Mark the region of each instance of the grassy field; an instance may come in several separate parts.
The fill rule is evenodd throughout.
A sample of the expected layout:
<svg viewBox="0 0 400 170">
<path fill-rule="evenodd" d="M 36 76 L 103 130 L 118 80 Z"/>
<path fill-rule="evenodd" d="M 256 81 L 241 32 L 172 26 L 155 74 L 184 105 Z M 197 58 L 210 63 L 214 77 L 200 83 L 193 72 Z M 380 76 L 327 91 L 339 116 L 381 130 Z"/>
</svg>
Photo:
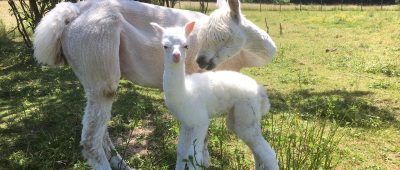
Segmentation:
<svg viewBox="0 0 400 170">
<path fill-rule="evenodd" d="M 279 48 L 278 55 L 272 64 L 262 68 L 253 68 L 244 71 L 277 92 L 276 98 L 282 98 L 285 102 L 295 106 L 289 111 L 308 115 L 317 112 L 325 113 L 332 111 L 333 115 L 327 116 L 337 120 L 345 119 L 347 125 L 341 126 L 338 131 L 338 136 L 342 136 L 339 146 L 340 160 L 336 168 L 341 169 L 375 168 L 390 169 L 398 169 L 400 165 L 400 142 L 395 138 L 399 138 L 400 98 L 400 62 L 398 58 L 400 54 L 400 12 L 371 11 L 365 12 L 353 11 L 307 12 L 289 11 L 260 13 L 247 11 L 246 15 L 261 26 L 263 25 L 263 16 L 267 18 L 271 34 L 275 39 Z M 284 34 L 280 35 L 279 26 L 281 22 Z"/>
<path fill-rule="evenodd" d="M 293 10 L 260 12 L 249 8 L 243 12 L 246 17 L 265 29 L 265 17 L 268 24 L 270 34 L 278 45 L 278 54 L 271 64 L 262 67 L 244 69 L 242 72 L 256 79 L 259 83 L 267 85 L 272 105 L 271 114 L 265 117 L 263 123 L 264 133 L 277 151 L 282 169 L 386 169 L 400 169 L 400 12 L 375 10 L 357 11 L 297 11 Z M 68 66 L 53 68 L 36 65 L 29 52 L 20 42 L 0 36 L 0 169 L 89 169 L 80 154 L 79 142 L 80 138 L 81 122 L 85 100 L 82 87 Z M 113 118 L 109 125 L 111 136 L 117 145 L 118 150 L 131 165 L 140 169 L 171 169 L 175 163 L 175 147 L 178 130 L 178 124 L 167 111 L 163 103 L 162 94 L 159 90 L 143 88 L 122 80 L 112 112 Z M 227 130 L 222 119 L 213 121 L 210 131 L 210 151 L 212 158 L 212 169 L 250 169 L 252 165 L 251 154 L 244 144 Z M 1 18 L 9 30 L 13 24 L 12 19 L 4 13 L 4 2 L 0 1 Z M 329 162 L 328 167 L 322 165 L 317 167 L 312 164 L 321 160 Z M 304 163 L 288 159 L 293 157 L 304 157 Z"/>
</svg>

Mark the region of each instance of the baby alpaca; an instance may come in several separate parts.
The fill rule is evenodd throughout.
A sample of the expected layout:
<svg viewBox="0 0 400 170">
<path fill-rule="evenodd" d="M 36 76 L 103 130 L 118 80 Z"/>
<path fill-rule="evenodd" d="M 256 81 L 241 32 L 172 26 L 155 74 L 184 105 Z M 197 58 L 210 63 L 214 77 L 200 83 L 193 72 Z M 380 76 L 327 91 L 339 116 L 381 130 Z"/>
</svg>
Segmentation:
<svg viewBox="0 0 400 170">
<path fill-rule="evenodd" d="M 193 156 L 194 164 L 188 162 L 189 169 L 199 169 L 200 166 L 208 166 L 208 155 L 206 139 L 210 118 L 218 116 L 222 116 L 222 113 L 227 113 L 227 127 L 246 143 L 251 149 L 254 156 L 256 169 L 266 169 L 273 170 L 278 169 L 278 162 L 274 151 L 261 134 L 260 122 L 262 115 L 269 110 L 270 106 L 269 100 L 264 88 L 256 83 L 256 81 L 240 73 L 229 71 L 219 71 L 213 72 L 197 73 L 190 75 L 185 75 L 185 61 L 186 49 L 191 48 L 186 44 L 186 40 L 194 28 L 194 21 L 186 24 L 184 28 L 179 27 L 173 28 L 164 28 L 155 23 L 150 23 L 162 36 L 162 44 L 165 50 L 164 63 L 163 86 L 166 104 L 170 112 L 179 120 L 181 124 L 177 150 L 177 156 L 176 169 L 180 170 L 185 168 L 185 163 L 183 160 L 189 160 L 189 156 Z"/>
</svg>

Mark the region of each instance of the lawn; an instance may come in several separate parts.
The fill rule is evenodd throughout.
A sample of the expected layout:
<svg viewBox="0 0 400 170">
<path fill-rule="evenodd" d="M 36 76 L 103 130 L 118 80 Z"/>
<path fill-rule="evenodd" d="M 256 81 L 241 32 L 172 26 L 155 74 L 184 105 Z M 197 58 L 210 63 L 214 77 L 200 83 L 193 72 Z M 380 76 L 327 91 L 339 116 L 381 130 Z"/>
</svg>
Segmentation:
<svg viewBox="0 0 400 170">
<path fill-rule="evenodd" d="M 400 50 L 400 13 L 395 11 L 328 11 L 322 12 L 314 11 L 304 12 L 295 11 L 269 12 L 245 11 L 246 16 L 262 27 L 266 16 L 270 29 L 270 33 L 277 43 L 278 47 L 278 54 L 273 63 L 265 67 L 247 69 L 242 72 L 252 76 L 260 82 L 267 84 L 276 96 L 272 96 L 272 100 L 280 99 L 290 106 L 295 106 L 287 112 L 299 113 L 306 116 L 312 114 L 319 113 L 345 124 L 340 126 L 337 135 L 342 136 L 338 149 L 340 160 L 337 169 L 363 169 L 367 168 L 400 169 L 400 144 L 397 140 L 400 136 L 399 126 L 400 108 Z M 283 28 L 282 35 L 280 34 L 279 23 Z M 280 115 L 281 108 L 275 108 Z"/>
<path fill-rule="evenodd" d="M 243 11 L 247 18 L 266 30 L 265 18 L 268 24 L 270 34 L 278 45 L 278 52 L 272 63 L 263 67 L 242 69 L 242 72 L 256 79 L 259 83 L 267 86 L 272 105 L 271 114 L 264 117 L 263 126 L 265 135 L 277 150 L 282 168 L 305 169 L 313 168 L 318 169 L 400 169 L 400 90 L 400 11 L 383 11 L 371 9 L 363 11 L 298 11 L 292 10 L 259 12 L 256 8 Z M 0 169 L 89 169 L 81 155 L 79 146 L 81 123 L 85 101 L 83 90 L 69 66 L 53 68 L 38 65 L 21 42 L 12 37 L 0 39 Z M 175 163 L 175 147 L 178 130 L 178 124 L 167 111 L 163 103 L 161 91 L 138 86 L 122 79 L 112 111 L 113 118 L 109 123 L 110 133 L 119 151 L 131 165 L 140 169 L 171 169 Z M 210 151 L 212 158 L 212 169 L 249 169 L 252 165 L 251 153 L 236 137 L 225 128 L 223 119 L 218 119 L 212 122 L 210 133 Z M 0 0 L 1 18 L 9 31 L 13 25 L 12 21 L 3 11 L 6 2 Z M 311 164 L 319 160 L 331 162 L 328 166 L 315 167 Z M 306 163 L 291 161 L 290 157 L 304 157 Z"/>
</svg>

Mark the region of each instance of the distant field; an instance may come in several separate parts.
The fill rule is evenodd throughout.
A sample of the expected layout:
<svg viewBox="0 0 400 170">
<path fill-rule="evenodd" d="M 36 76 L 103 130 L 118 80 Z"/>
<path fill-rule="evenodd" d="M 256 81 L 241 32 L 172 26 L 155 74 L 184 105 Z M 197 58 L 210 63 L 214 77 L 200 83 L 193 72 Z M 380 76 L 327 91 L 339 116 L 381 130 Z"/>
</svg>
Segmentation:
<svg viewBox="0 0 400 170">
<path fill-rule="evenodd" d="M 261 4 L 261 11 L 265 12 L 266 11 L 292 10 L 298 10 L 313 11 L 317 11 L 322 9 L 323 11 L 338 10 L 352 11 L 371 10 L 391 10 L 389 11 L 395 10 L 400 11 L 400 5 L 385 5 L 381 7 L 382 6 L 370 6 L 372 5 L 362 7 L 359 5 L 345 5 L 341 6 L 340 4 L 338 5 L 322 5 L 322 6 L 318 4 L 309 5 L 289 4 L 282 5 L 276 4 Z M 176 4 L 175 8 L 192 9 L 199 9 L 199 2 L 192 2 L 184 1 Z M 260 10 L 260 4 L 256 3 L 250 4 L 252 3 L 243 3 L 242 5 L 242 9 L 249 10 Z M 216 8 L 216 3 L 209 3 L 209 9 L 212 10 Z"/>
<path fill-rule="evenodd" d="M 9 7 L 7 1 L 0 1 L 0 18 L 4 23 L 7 29 L 9 29 L 15 26 L 16 26 L 15 18 L 14 17 L 10 15 L 9 10 L 8 11 Z"/>
<path fill-rule="evenodd" d="M 263 29 L 267 29 L 265 20 L 269 28 L 269 32 L 279 49 L 273 62 L 263 67 L 242 69 L 243 73 L 255 78 L 258 82 L 267 86 L 272 105 L 271 114 L 263 119 L 264 134 L 277 150 L 292 145 L 290 139 L 303 136 L 304 126 L 320 128 L 328 120 L 325 131 L 338 126 L 335 138 L 340 141 L 334 152 L 332 169 L 350 169 L 391 170 L 400 169 L 400 17 L 399 6 L 385 6 L 382 12 L 379 6 L 363 7 L 364 11 L 360 11 L 360 6 L 344 6 L 345 11 L 340 11 L 340 6 L 323 6 L 323 12 L 319 11 L 319 6 L 302 6 L 303 11 L 299 11 L 299 6 L 291 5 L 284 5 L 280 13 L 278 5 L 262 5 L 263 12 L 258 11 L 258 4 L 244 4 L 244 15 Z M 52 68 L 41 66 L 34 62 L 29 50 L 25 49 L 22 43 L 14 39 L 0 45 L 0 169 L 90 169 L 81 156 L 79 144 L 83 110 L 86 101 L 83 90 L 71 69 L 67 66 Z M 109 125 L 111 135 L 117 145 L 118 150 L 130 164 L 139 169 L 172 169 L 175 163 L 175 147 L 178 130 L 178 124 L 167 111 L 163 103 L 162 93 L 158 90 L 142 88 L 122 79 L 112 112 L 113 118 Z M 211 125 L 209 142 L 212 159 L 212 169 L 251 169 L 252 163 L 250 151 L 227 130 L 222 119 L 218 119 Z M 8 29 L 15 25 L 13 17 L 8 14 L 6 1 L 0 1 L 0 15 Z M 181 8 L 198 9 L 198 3 L 186 2 L 181 4 Z M 277 136 L 288 134 L 288 140 L 278 144 Z M 313 144 L 307 143 L 303 149 L 318 148 L 318 142 Z M 291 153 L 282 153 L 279 157 L 285 157 Z M 328 136 L 322 136 L 321 141 L 327 140 Z M 288 161 L 279 163 L 289 165 Z M 210 3 L 211 9 L 216 5 Z"/>
</svg>

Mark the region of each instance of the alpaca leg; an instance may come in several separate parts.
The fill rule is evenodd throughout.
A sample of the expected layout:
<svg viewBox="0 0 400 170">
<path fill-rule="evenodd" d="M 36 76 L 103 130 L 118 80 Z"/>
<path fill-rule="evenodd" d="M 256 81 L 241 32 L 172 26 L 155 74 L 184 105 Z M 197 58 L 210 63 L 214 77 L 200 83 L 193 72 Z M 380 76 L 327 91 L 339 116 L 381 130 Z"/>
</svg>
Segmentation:
<svg viewBox="0 0 400 170">
<path fill-rule="evenodd" d="M 203 154 L 203 156 L 204 166 L 208 168 L 210 164 L 210 157 L 208 149 L 208 133 L 207 133 L 204 141 Z"/>
<path fill-rule="evenodd" d="M 99 99 L 89 96 L 83 120 L 82 122 L 83 126 L 81 137 L 81 142 L 80 142 L 83 147 L 82 153 L 92 167 L 97 170 L 107 170 L 111 169 L 107 158 L 103 148 L 103 139 L 107 128 L 106 123 L 110 118 L 110 114 L 112 102 L 112 99 L 108 100 L 104 99 Z"/>
<path fill-rule="evenodd" d="M 259 113 L 255 113 L 253 108 L 249 104 L 243 103 L 245 104 L 239 104 L 235 105 L 234 111 L 228 115 L 227 121 L 228 127 L 231 130 L 248 145 L 252 152 L 254 156 L 256 170 L 261 169 L 274 170 L 279 169 L 278 162 L 276 158 L 276 154 L 271 147 L 267 142 L 262 135 L 260 125 L 260 120 Z"/>
<path fill-rule="evenodd" d="M 190 142 L 191 130 L 187 127 L 182 124 L 181 125 L 179 135 L 179 137 L 177 147 L 177 157 L 175 170 L 182 170 L 185 168 L 185 164 L 184 159 L 187 158 L 188 150 L 188 149 Z"/>
<path fill-rule="evenodd" d="M 122 162 L 117 153 L 112 145 L 107 133 L 107 122 L 111 116 L 111 110 L 113 99 L 117 89 L 121 75 L 120 68 L 120 58 L 119 54 L 120 48 L 121 22 L 119 12 L 106 8 L 108 10 L 101 13 L 88 14 L 88 20 L 80 21 L 64 30 L 63 37 L 61 40 L 63 53 L 71 67 L 83 86 L 88 100 L 83 121 L 83 127 L 81 137 L 81 144 L 83 147 L 82 155 L 86 158 L 93 169 L 111 169 L 109 161 L 115 166 L 115 162 Z"/>
<path fill-rule="evenodd" d="M 260 169 L 265 169 L 272 170 L 279 169 L 279 168 L 275 153 L 271 147 L 263 137 L 261 133 L 261 130 L 258 125 L 254 124 L 252 125 L 248 125 L 248 127 L 241 126 L 237 126 L 235 127 L 237 130 L 236 134 L 249 146 L 253 153 L 255 161 L 255 166 L 257 170 Z"/>
<path fill-rule="evenodd" d="M 122 158 L 120 154 L 116 151 L 115 147 L 112 142 L 109 136 L 109 135 L 107 130 L 104 136 L 103 147 L 103 148 L 111 165 L 111 167 L 115 168 L 119 170 L 127 170 L 131 169 L 125 162 Z"/>
<path fill-rule="evenodd" d="M 190 156 L 193 158 L 193 161 L 188 163 L 189 165 L 189 169 L 199 169 L 205 166 L 205 161 L 203 157 L 204 150 L 205 144 L 205 140 L 208 130 L 208 124 L 205 125 L 192 127 L 192 131 L 190 139 L 190 144 L 188 150 L 188 161 Z"/>
</svg>

